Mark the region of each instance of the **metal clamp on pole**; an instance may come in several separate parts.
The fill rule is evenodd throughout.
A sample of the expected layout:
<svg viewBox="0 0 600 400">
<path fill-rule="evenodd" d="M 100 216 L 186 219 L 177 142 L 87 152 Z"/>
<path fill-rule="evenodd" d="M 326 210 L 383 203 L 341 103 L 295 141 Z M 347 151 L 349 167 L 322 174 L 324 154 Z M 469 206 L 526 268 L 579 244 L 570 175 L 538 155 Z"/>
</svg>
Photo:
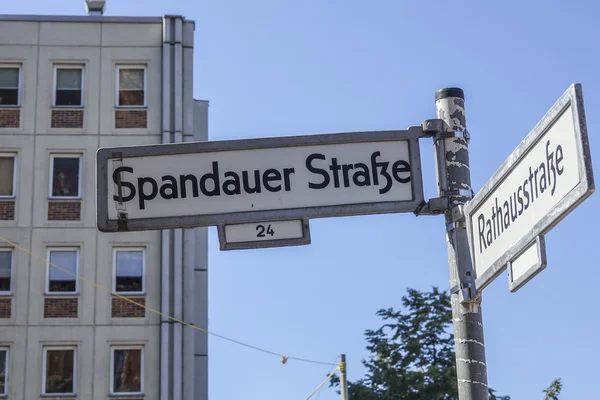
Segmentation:
<svg viewBox="0 0 600 400">
<path fill-rule="evenodd" d="M 447 232 L 451 232 L 456 229 L 459 228 L 467 229 L 466 228 L 466 223 L 463 219 L 462 221 L 455 221 L 451 223 L 446 226 L 446 230 Z"/>
<path fill-rule="evenodd" d="M 428 201 L 424 201 L 420 203 L 413 213 L 417 216 L 424 215 L 439 215 L 444 213 L 448 208 L 448 199 L 445 197 L 436 197 L 438 198 L 433 198 Z"/>
<path fill-rule="evenodd" d="M 462 138 L 469 142 L 471 136 L 466 128 L 464 131 L 451 129 L 448 124 L 444 121 L 440 119 L 428 119 L 423 122 L 421 127 L 425 135 L 434 138 L 434 140 L 439 140 L 447 138 Z"/>
<path fill-rule="evenodd" d="M 437 140 L 448 138 L 462 138 L 466 140 L 467 142 L 470 140 L 470 136 L 469 132 L 466 130 L 464 131 L 448 131 L 439 133 L 434 137 L 436 141 Z"/>
<path fill-rule="evenodd" d="M 474 194 L 472 190 L 464 189 L 454 189 L 450 190 L 446 189 L 445 190 L 441 190 L 441 192 L 442 196 L 447 197 L 467 197 L 472 198 Z"/>
<path fill-rule="evenodd" d="M 475 293 L 474 286 L 473 284 L 469 282 L 470 283 L 461 283 L 450 288 L 450 292 L 452 295 L 459 294 L 459 292 L 463 299 L 467 300 L 473 298 Z"/>
<path fill-rule="evenodd" d="M 422 130 L 427 137 L 433 137 L 440 133 L 442 133 L 450 130 L 450 129 L 447 123 L 441 119 L 428 119 L 423 121 L 422 126 Z"/>
</svg>

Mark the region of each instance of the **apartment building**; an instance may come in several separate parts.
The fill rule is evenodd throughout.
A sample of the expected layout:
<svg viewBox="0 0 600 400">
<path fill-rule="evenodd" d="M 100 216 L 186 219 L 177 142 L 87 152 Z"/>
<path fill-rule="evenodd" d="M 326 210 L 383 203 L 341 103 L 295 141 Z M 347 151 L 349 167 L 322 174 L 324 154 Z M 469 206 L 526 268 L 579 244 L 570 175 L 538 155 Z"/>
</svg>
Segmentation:
<svg viewBox="0 0 600 400">
<path fill-rule="evenodd" d="M 150 308 L 207 328 L 207 241 L 206 228 L 106 234 L 100 233 L 95 226 L 95 152 L 99 147 L 207 140 L 208 102 L 193 100 L 193 58 L 194 22 L 180 16 L 150 17 L 104 17 L 104 1 L 88 1 L 89 13 L 78 16 L 0 15 L 0 235 L 15 245 L 0 239 L 0 399 L 134 399 L 155 400 L 207 399 L 207 336 L 111 294 L 111 290 Z M 78 280 L 65 271 L 84 277 Z"/>
</svg>

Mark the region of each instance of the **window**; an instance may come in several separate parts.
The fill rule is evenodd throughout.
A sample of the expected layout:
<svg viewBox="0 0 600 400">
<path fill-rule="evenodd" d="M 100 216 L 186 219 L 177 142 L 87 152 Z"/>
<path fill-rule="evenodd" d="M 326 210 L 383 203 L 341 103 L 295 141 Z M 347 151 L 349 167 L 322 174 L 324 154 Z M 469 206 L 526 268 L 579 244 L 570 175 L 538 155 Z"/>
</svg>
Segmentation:
<svg viewBox="0 0 600 400">
<path fill-rule="evenodd" d="M 56 66 L 54 70 L 54 97 L 53 106 L 59 106 L 76 107 L 83 106 L 83 84 L 84 68 L 80 66 Z"/>
<path fill-rule="evenodd" d="M 16 155 L 8 153 L 0 153 L 0 198 L 10 198 L 15 197 L 16 166 Z"/>
<path fill-rule="evenodd" d="M 72 274 L 78 274 L 79 252 L 77 248 L 63 248 L 59 249 L 48 249 L 48 277 L 46 289 L 47 293 L 68 293 L 72 294 L 77 293 L 77 279 Z M 63 269 L 60 269 L 52 265 L 54 265 Z M 65 271 L 69 271 L 71 274 L 70 274 Z"/>
<path fill-rule="evenodd" d="M 51 158 L 51 176 L 50 174 L 51 183 L 50 198 L 77 198 L 81 197 L 81 155 L 52 155 Z"/>
<path fill-rule="evenodd" d="M 7 395 L 8 391 L 7 389 L 8 361 L 8 349 L 4 348 L 0 348 L 0 395 Z"/>
<path fill-rule="evenodd" d="M 75 374 L 76 368 L 76 347 L 48 347 L 44 348 L 43 389 L 43 394 L 70 395 L 75 394 L 76 388 Z"/>
<path fill-rule="evenodd" d="M 120 394 L 124 393 L 133 394 L 142 394 L 144 382 L 143 373 L 143 347 L 114 347 L 111 353 L 111 394 Z"/>
<path fill-rule="evenodd" d="M 145 291 L 144 277 L 145 271 L 145 254 L 144 249 L 140 248 L 139 249 L 122 248 L 114 250 L 114 282 L 113 291 L 120 293 L 141 293 Z"/>
<path fill-rule="evenodd" d="M 0 66 L 0 106 L 20 106 L 20 86 L 21 70 L 20 66 L 14 65 L 6 65 L 4 66 Z"/>
<path fill-rule="evenodd" d="M 13 253 L 12 249 L 4 249 L 0 248 L 0 294 L 6 294 L 11 293 L 12 287 L 12 283 L 13 257 Z"/>
<path fill-rule="evenodd" d="M 142 66 L 117 67 L 117 107 L 146 107 L 146 68 Z"/>
</svg>

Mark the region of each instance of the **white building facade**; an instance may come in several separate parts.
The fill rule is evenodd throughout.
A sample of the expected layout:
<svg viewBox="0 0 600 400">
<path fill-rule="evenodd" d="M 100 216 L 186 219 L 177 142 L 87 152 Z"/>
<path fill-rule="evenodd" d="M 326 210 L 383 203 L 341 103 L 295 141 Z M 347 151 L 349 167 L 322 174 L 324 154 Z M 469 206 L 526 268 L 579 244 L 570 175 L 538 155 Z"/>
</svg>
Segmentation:
<svg viewBox="0 0 600 400">
<path fill-rule="evenodd" d="M 99 12 L 85 16 L 0 16 L 0 235 L 15 245 L 0 240 L 0 398 L 31 400 L 40 398 L 157 400 L 206 399 L 208 395 L 207 335 L 110 294 L 111 290 L 136 302 L 202 328 L 207 328 L 207 237 L 206 228 L 105 234 L 97 232 L 95 218 L 95 152 L 99 147 L 207 140 L 208 102 L 193 100 L 193 60 L 194 22 L 179 16 L 151 17 L 105 17 Z M 66 271 L 85 278 L 76 279 Z"/>
</svg>

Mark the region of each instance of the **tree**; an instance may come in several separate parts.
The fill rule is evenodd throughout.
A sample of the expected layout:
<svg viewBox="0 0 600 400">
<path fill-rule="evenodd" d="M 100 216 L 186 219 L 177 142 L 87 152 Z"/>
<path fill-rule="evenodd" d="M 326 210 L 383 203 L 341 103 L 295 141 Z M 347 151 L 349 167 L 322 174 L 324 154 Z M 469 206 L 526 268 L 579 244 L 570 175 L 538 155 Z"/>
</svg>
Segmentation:
<svg viewBox="0 0 600 400">
<path fill-rule="evenodd" d="M 404 311 L 396 311 L 391 308 L 378 310 L 377 315 L 384 320 L 383 326 L 376 330 L 367 330 L 365 334 L 370 354 L 369 359 L 361 361 L 368 370 L 364 378 L 348 383 L 348 392 L 350 400 L 458 400 L 454 346 L 454 338 L 452 332 L 452 317 L 450 296 L 434 287 L 431 292 L 421 292 L 414 289 L 408 289 L 407 294 L 401 298 Z M 330 386 L 339 386 L 339 378 L 335 377 L 331 381 Z M 490 400 L 502 399 L 490 390 Z"/>
<path fill-rule="evenodd" d="M 545 400 L 558 400 L 558 396 L 562 389 L 562 385 L 561 380 L 562 379 L 558 378 L 553 380 L 553 381 L 549 387 L 543 391 L 545 394 Z"/>
<path fill-rule="evenodd" d="M 450 296 L 434 287 L 431 292 L 421 292 L 414 289 L 408 289 L 407 294 L 401 298 L 404 311 L 396 311 L 392 308 L 382 309 L 376 313 L 385 322 L 378 330 L 366 330 L 365 334 L 370 357 L 362 362 L 368 371 L 364 377 L 354 382 L 348 382 L 348 394 L 350 400 L 458 400 L 454 346 L 454 337 L 452 333 L 452 316 Z M 545 400 L 557 400 L 562 388 L 562 381 L 558 378 L 544 391 L 546 395 Z M 510 400 L 510 396 L 499 396 L 493 389 L 489 389 L 489 400 Z M 339 386 L 339 378 L 335 375 L 331 378 L 330 386 Z"/>
</svg>

